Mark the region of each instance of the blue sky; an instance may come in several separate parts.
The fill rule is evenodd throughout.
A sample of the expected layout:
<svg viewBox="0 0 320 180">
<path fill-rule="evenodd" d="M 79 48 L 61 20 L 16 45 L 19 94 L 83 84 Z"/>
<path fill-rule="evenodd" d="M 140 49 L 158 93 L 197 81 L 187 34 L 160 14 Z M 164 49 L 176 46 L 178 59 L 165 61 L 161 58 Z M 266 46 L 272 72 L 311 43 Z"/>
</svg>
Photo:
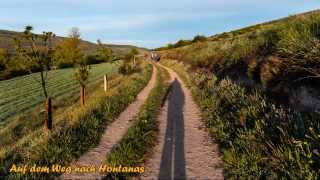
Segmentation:
<svg viewBox="0 0 320 180">
<path fill-rule="evenodd" d="M 320 0 L 271 0 L 267 1 L 247 0 L 163 0 L 156 1 L 147 0 L 2 0 L 0 3 L 0 29 L 22 31 L 25 25 L 33 25 L 35 32 L 50 31 L 54 31 L 57 35 L 66 36 L 72 27 L 79 27 L 83 40 L 95 41 L 100 38 L 104 43 L 127 44 L 131 44 L 151 48 L 162 46 L 180 39 L 190 39 L 198 34 L 205 35 L 211 35 L 278 18 L 320 8 Z"/>
</svg>

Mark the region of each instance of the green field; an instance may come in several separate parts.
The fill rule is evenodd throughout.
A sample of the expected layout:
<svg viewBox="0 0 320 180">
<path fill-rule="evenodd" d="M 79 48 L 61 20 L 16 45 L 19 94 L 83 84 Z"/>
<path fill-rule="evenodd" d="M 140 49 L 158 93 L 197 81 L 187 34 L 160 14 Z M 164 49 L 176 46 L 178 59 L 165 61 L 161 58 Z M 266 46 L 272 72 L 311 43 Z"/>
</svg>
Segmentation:
<svg viewBox="0 0 320 180">
<path fill-rule="evenodd" d="M 44 101 L 43 92 L 41 86 L 39 82 L 36 81 L 40 79 L 39 73 L 35 73 L 33 74 L 19 77 L 3 81 L 0 81 L 0 126 L 4 123 L 6 119 L 13 116 L 27 111 L 38 105 L 42 104 Z M 54 98 L 67 95 L 74 92 L 79 90 L 79 85 L 73 76 L 74 72 L 72 68 L 65 69 L 61 69 L 48 72 L 48 91 L 50 96 Z M 90 75 L 88 83 L 94 82 L 103 77 L 104 74 L 109 73 L 113 73 L 117 71 L 118 64 L 114 64 L 102 63 L 104 64 L 93 65 L 91 66 Z"/>
</svg>

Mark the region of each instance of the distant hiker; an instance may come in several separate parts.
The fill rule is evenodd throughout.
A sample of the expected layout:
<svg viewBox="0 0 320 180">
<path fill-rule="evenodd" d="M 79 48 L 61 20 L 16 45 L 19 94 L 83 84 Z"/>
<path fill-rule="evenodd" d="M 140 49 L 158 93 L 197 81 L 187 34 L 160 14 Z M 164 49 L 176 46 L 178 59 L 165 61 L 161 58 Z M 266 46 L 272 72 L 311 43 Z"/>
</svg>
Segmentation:
<svg viewBox="0 0 320 180">
<path fill-rule="evenodd" d="M 151 60 L 155 61 L 159 61 L 160 60 L 160 56 L 154 52 L 151 52 Z"/>
</svg>

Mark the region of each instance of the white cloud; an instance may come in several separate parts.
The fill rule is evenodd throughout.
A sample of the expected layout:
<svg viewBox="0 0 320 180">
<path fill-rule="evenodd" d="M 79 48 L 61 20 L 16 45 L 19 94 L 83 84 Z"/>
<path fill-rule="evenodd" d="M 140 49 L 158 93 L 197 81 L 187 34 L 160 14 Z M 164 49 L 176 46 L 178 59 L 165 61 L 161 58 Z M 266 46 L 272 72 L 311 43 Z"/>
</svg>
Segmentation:
<svg viewBox="0 0 320 180">
<path fill-rule="evenodd" d="M 117 44 L 127 44 L 134 45 L 142 47 L 147 47 L 152 48 L 159 47 L 161 45 L 169 43 L 167 41 L 158 39 L 159 40 L 149 40 L 133 39 L 113 39 L 115 40 L 110 40 L 106 43 Z"/>
<path fill-rule="evenodd" d="M 52 31 L 59 35 L 66 36 L 71 27 L 78 27 L 83 35 L 83 39 L 92 40 L 100 38 L 109 42 L 110 39 L 115 39 L 113 42 L 128 44 L 140 44 L 140 46 L 151 46 L 165 44 L 170 40 L 172 42 L 178 39 L 191 37 L 193 34 L 219 32 L 245 26 L 254 23 L 272 19 L 320 7 L 320 0 L 309 0 L 305 2 L 300 0 L 284 0 L 280 1 L 272 0 L 268 1 L 244 0 L 173 0 L 160 0 L 156 1 L 150 0 L 59 0 L 9 0 L 11 1 L 0 0 L 0 29 L 5 29 L 21 31 L 25 25 L 33 25 L 36 32 L 47 31 Z M 155 40 L 153 39 L 166 39 L 164 40 Z"/>
<path fill-rule="evenodd" d="M 36 17 L 32 19 L 31 24 L 35 24 L 41 27 L 46 27 L 50 29 L 54 29 L 56 33 L 57 32 L 64 32 L 74 26 L 78 27 L 82 31 L 88 32 L 92 31 L 105 30 L 119 30 L 124 29 L 128 30 L 133 29 L 139 29 L 159 23 L 164 22 L 168 22 L 185 21 L 197 19 L 225 16 L 232 15 L 232 12 L 217 13 L 211 12 L 197 12 L 185 14 L 182 12 L 168 12 L 166 13 L 159 14 L 154 13 L 142 14 L 112 15 L 99 15 L 67 17 L 45 18 L 40 17 Z M 11 17 L 10 19 L 1 19 L 0 23 L 10 23 L 14 18 Z M 22 23 L 26 20 L 19 19 L 17 23 Z M 45 21 L 45 25 L 40 25 Z M 24 23 L 27 24 L 27 22 Z"/>
</svg>

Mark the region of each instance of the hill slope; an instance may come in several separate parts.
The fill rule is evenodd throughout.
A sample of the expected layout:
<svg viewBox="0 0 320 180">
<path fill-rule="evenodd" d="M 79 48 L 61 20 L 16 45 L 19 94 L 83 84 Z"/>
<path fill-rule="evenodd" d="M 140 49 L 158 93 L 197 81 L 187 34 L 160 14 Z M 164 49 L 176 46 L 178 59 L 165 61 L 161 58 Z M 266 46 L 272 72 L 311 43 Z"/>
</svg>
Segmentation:
<svg viewBox="0 0 320 180">
<path fill-rule="evenodd" d="M 320 11 L 314 11 L 225 33 L 196 41 L 181 41 L 159 52 L 161 56 L 161 62 L 175 69 L 188 82 L 201 109 L 203 119 L 206 123 L 209 132 L 219 143 L 223 156 L 225 171 L 225 179 L 320 179 L 320 145 L 320 56 Z"/>
<path fill-rule="evenodd" d="M 204 72 L 212 72 L 220 78 L 228 77 L 241 84 L 250 88 L 260 86 L 265 90 L 272 93 L 276 99 L 283 103 L 292 105 L 300 110 L 305 110 L 316 109 L 320 112 L 320 92 L 316 90 L 320 87 L 320 11 L 317 10 L 257 25 L 209 37 L 205 40 L 197 42 L 189 42 L 187 45 L 176 48 L 162 48 L 161 54 L 163 58 L 176 59 L 191 65 L 195 69 L 201 70 Z"/>
<path fill-rule="evenodd" d="M 24 75 L 29 73 L 23 66 L 26 62 L 23 58 L 21 59 L 16 57 L 14 51 L 14 38 L 19 36 L 23 33 L 19 32 L 9 31 L 4 30 L 0 30 L 0 80 L 9 79 L 18 76 Z M 89 64 L 93 64 L 100 63 L 105 61 L 98 56 L 99 52 L 98 51 L 99 45 L 88 41 L 81 40 L 79 47 L 83 50 L 85 54 Z M 117 59 L 121 59 L 131 52 L 132 49 L 136 49 L 141 52 L 147 50 L 145 49 L 130 45 L 122 45 L 104 44 L 105 46 L 110 48 L 113 52 L 113 56 Z M 73 64 L 64 59 L 60 59 L 62 60 L 57 61 L 56 65 L 60 68 L 71 67 Z M 57 36 L 52 39 L 54 46 L 57 45 L 66 38 Z M 34 67 L 31 72 L 37 72 L 38 70 Z"/>
<path fill-rule="evenodd" d="M 20 32 L 10 31 L 4 30 L 0 30 L 0 49 L 8 49 L 12 48 L 12 39 L 15 37 L 19 36 Z M 113 51 L 115 56 L 122 57 L 126 54 L 130 52 L 131 48 L 133 48 L 144 49 L 135 46 L 129 45 L 122 45 L 106 44 L 106 46 L 110 47 Z M 87 41 L 83 40 L 81 42 L 81 47 L 82 45 L 83 49 L 89 52 L 93 52 L 96 50 L 97 46 L 97 44 Z M 55 44 L 64 39 L 64 37 L 61 37 L 58 36 L 53 39 L 54 44 Z"/>
</svg>

